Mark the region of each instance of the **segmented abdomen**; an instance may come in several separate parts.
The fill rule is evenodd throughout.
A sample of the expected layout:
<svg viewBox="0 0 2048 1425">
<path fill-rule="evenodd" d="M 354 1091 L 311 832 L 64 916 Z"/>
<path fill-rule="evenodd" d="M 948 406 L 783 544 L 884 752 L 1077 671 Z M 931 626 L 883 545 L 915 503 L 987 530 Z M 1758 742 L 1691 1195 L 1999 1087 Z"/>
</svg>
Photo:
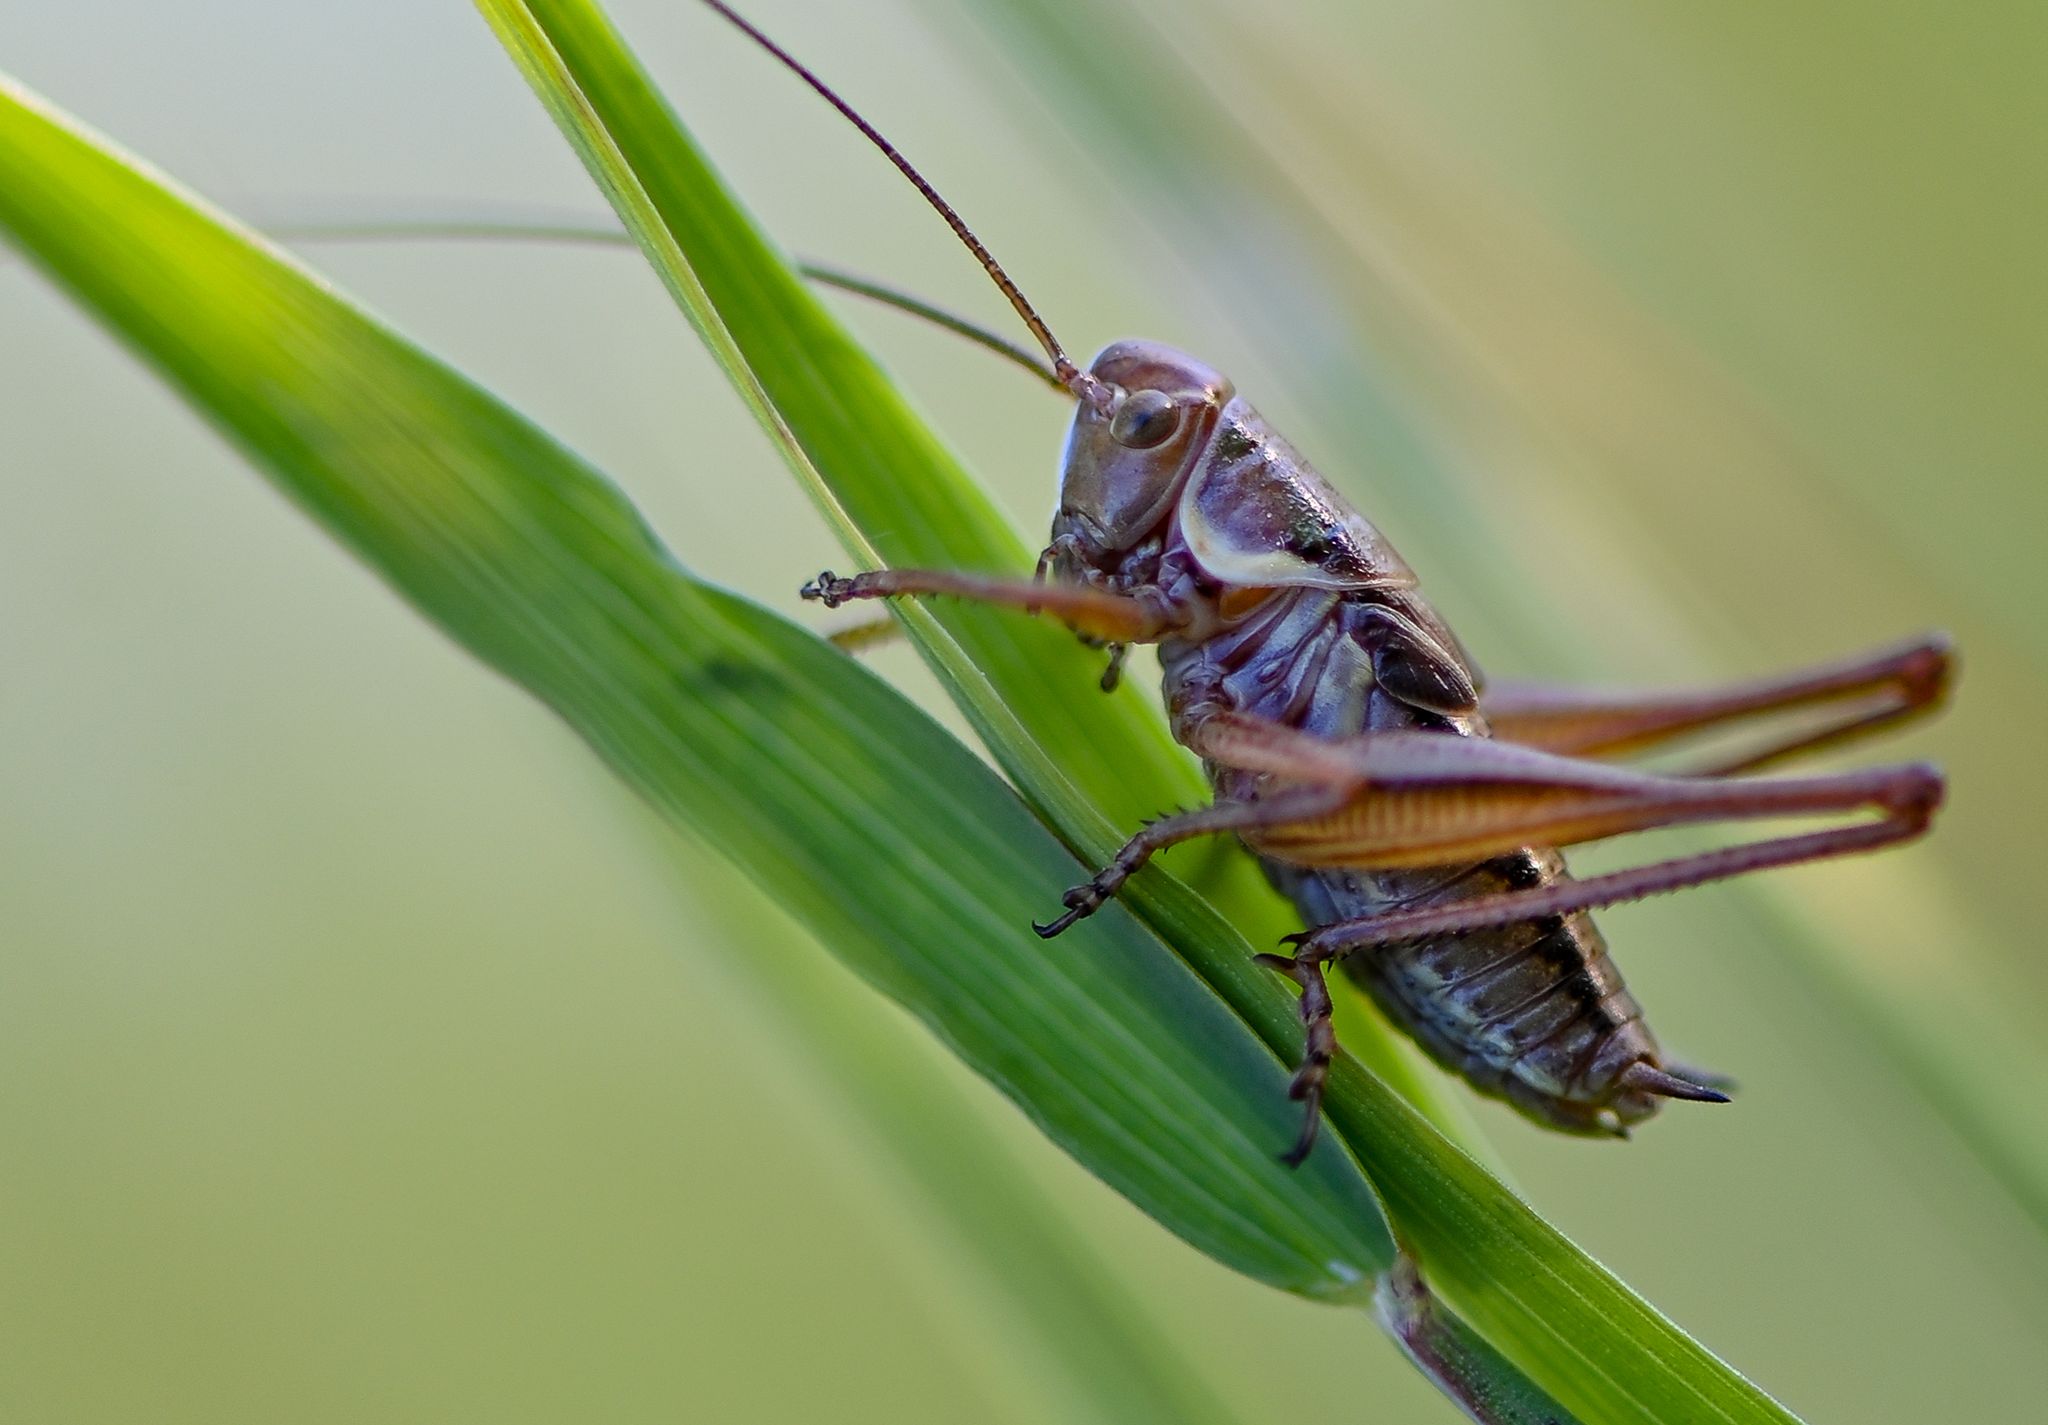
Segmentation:
<svg viewBox="0 0 2048 1425">
<path fill-rule="evenodd" d="M 1446 1067 L 1545 1125 L 1576 1133 L 1618 1134 L 1656 1112 L 1660 1099 L 1619 1079 L 1637 1061 L 1661 1069 L 1662 1056 L 1590 917 L 1579 913 L 1424 941 L 1358 948 L 1339 963 L 1393 1021 Z M 1473 676 L 1432 610 L 1411 592 L 1348 594 L 1302 588 L 1278 593 L 1236 626 L 1198 643 L 1167 643 L 1160 648 L 1169 707 L 1178 721 L 1219 705 L 1335 739 L 1378 731 L 1425 730 L 1448 736 L 1488 736 L 1476 707 L 1462 714 L 1432 711 L 1416 703 Z M 1270 878 L 1296 905 L 1309 928 L 1407 908 L 1438 905 L 1547 884 L 1565 875 L 1562 856 L 1548 848 L 1529 848 L 1476 865 L 1399 871 L 1314 869 L 1262 857 Z M 1384 661 L 1388 610 L 1441 637 L 1435 650 L 1409 645 L 1400 650 L 1405 661 L 1390 669 Z M 1210 767 L 1220 799 L 1257 796 L 1257 778 Z"/>
<path fill-rule="evenodd" d="M 1617 1077 L 1635 1061 L 1662 1062 L 1657 1046 L 1589 916 L 1549 918 L 1434 940 L 1360 949 L 1341 963 L 1392 1020 L 1444 1066 L 1548 1126 L 1576 1133 L 1615 1134 L 1655 1113 L 1659 1099 L 1618 1084 Z M 1562 859 L 1553 851 L 1531 849 L 1470 867 L 1374 873 L 1308 869 L 1267 860 L 1267 873 L 1312 927 L 1403 908 L 1434 905 L 1541 884 L 1562 875 Z"/>
</svg>

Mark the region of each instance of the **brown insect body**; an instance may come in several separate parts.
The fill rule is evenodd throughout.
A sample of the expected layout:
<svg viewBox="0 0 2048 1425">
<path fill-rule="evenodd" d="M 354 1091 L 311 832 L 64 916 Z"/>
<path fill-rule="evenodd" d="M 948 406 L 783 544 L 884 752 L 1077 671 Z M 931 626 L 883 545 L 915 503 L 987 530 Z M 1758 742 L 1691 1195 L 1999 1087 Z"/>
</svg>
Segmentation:
<svg viewBox="0 0 2048 1425">
<path fill-rule="evenodd" d="M 1474 738 L 1490 735 L 1477 703 L 1479 675 L 1389 543 L 1210 368 L 1156 344 L 1125 342 L 1105 350 L 1090 371 L 1120 389 L 1166 390 L 1191 407 L 1181 437 L 1135 452 L 1102 440 L 1105 418 L 1084 408 L 1077 416 L 1049 561 L 1056 577 L 1205 610 L 1188 618 L 1195 636 L 1172 635 L 1159 642 L 1165 696 L 1177 737 L 1191 743 L 1199 722 L 1224 709 L 1332 739 L 1403 729 Z M 1621 1072 L 1639 1060 L 1663 1068 L 1659 1051 L 1589 915 L 1579 913 L 1371 949 L 1343 961 L 1384 1012 L 1445 1066 L 1551 1128 L 1613 1134 L 1655 1113 L 1658 1097 L 1620 1083 Z M 1287 857 L 1261 855 L 1268 876 L 1314 928 L 1384 912 L 1548 885 L 1563 874 L 1561 855 L 1535 847 L 1462 865 L 1367 871 L 1302 863 L 1329 839 L 1312 831 Z M 1205 763 L 1219 801 L 1250 802 L 1268 790 L 1265 776 Z"/>
<path fill-rule="evenodd" d="M 1669 693 L 1602 693 L 1539 685 L 1482 690 L 1478 672 L 1388 542 L 1206 364 L 1157 343 L 1119 342 L 1081 370 L 993 256 L 925 178 L 832 88 L 719 0 L 706 0 L 858 127 L 949 223 L 1037 339 L 1050 364 L 1022 361 L 1076 403 L 1051 539 L 1034 580 L 964 570 L 890 569 L 818 577 L 801 592 L 831 607 L 856 599 L 947 595 L 1050 616 L 1115 653 L 1134 643 L 1158 644 L 1174 734 L 1201 758 L 1217 796 L 1209 806 L 1162 817 L 1141 828 L 1092 879 L 1065 892 L 1065 913 L 1035 928 L 1053 937 L 1100 909 L 1158 850 L 1201 835 L 1238 834 L 1308 923 L 1289 954 L 1258 957 L 1300 986 L 1305 1052 L 1289 1091 L 1306 1109 L 1289 1162 L 1310 1152 L 1336 1042 L 1325 968 L 1338 961 L 1440 1062 L 1542 1123 L 1572 1132 L 1622 1135 L 1666 1098 L 1726 1101 L 1704 1077 L 1665 1063 L 1587 913 L 1640 897 L 1902 843 L 1923 834 L 1944 795 L 1940 773 L 1917 763 L 1797 777 L 1743 776 L 1765 765 L 1886 729 L 1939 705 L 1952 671 L 1947 641 L 1933 635 L 1860 658 L 1747 683 Z M 1831 829 L 1774 836 L 1575 880 L 1556 848 L 1662 826 L 1793 815 L 1857 817 Z M 1616 765 L 1616 758 L 1760 719 L 1794 718 L 1731 759 L 1667 776 Z"/>
</svg>

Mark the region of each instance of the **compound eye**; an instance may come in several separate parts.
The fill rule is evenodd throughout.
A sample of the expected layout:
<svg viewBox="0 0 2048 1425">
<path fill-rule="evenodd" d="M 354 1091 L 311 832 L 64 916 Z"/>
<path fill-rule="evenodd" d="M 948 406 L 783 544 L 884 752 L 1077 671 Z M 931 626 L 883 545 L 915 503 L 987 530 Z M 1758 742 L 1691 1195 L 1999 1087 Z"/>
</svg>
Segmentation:
<svg viewBox="0 0 2048 1425">
<path fill-rule="evenodd" d="M 1158 390 L 1145 389 L 1131 393 L 1120 403 L 1110 421 L 1110 435 L 1122 446 L 1134 449 L 1148 449 L 1161 445 L 1175 433 L 1180 422 L 1180 412 L 1170 396 Z"/>
</svg>

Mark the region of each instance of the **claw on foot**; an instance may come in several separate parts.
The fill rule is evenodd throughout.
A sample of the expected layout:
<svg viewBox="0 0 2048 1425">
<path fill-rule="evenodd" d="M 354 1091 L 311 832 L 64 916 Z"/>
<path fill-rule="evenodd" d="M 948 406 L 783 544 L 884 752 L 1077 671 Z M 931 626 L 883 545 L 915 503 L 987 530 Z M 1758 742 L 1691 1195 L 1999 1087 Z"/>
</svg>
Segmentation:
<svg viewBox="0 0 2048 1425">
<path fill-rule="evenodd" d="M 802 600 L 821 602 L 827 608 L 836 608 L 846 601 L 852 581 L 839 576 L 827 569 L 799 589 L 799 596 Z"/>
<path fill-rule="evenodd" d="M 1033 928 L 1041 938 L 1052 938 L 1096 912 L 1117 895 L 1132 870 L 1119 860 L 1105 868 L 1089 881 L 1066 891 L 1062 898 L 1066 913 L 1045 924 L 1034 923 Z"/>
<path fill-rule="evenodd" d="M 1094 913 L 1109 897 L 1094 881 L 1070 889 L 1063 895 L 1062 902 L 1067 908 L 1065 913 L 1046 923 L 1033 922 L 1033 929 L 1042 939 L 1051 939 L 1062 933 L 1080 920 Z"/>
<path fill-rule="evenodd" d="M 1336 1046 L 1332 1020 L 1333 1009 L 1321 963 L 1296 956 L 1263 953 L 1255 956 L 1254 962 L 1287 975 L 1302 987 L 1300 1013 L 1305 1033 L 1303 1059 L 1288 1085 L 1287 1097 L 1304 1105 L 1303 1124 L 1295 1143 L 1280 1159 L 1290 1167 L 1299 1167 L 1313 1147 L 1319 1133 L 1321 1099 Z"/>
<path fill-rule="evenodd" d="M 1320 1117 L 1319 1104 L 1310 1107 L 1305 1116 L 1303 1125 L 1295 1144 L 1280 1155 L 1280 1160 L 1289 1168 L 1299 1168 L 1306 1160 L 1313 1148 L 1318 1136 Z"/>
<path fill-rule="evenodd" d="M 1099 686 L 1104 693 L 1113 692 L 1120 684 L 1124 664 L 1129 651 L 1129 644 L 1113 643 L 1109 645 L 1109 660 L 1100 677 Z"/>
</svg>

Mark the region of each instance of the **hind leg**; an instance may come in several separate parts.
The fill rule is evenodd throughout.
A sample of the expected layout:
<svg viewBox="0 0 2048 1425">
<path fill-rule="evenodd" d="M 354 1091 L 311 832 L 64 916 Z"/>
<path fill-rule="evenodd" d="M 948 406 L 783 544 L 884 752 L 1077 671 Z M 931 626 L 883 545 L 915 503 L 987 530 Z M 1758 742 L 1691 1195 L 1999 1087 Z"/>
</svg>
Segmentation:
<svg viewBox="0 0 2048 1425">
<path fill-rule="evenodd" d="M 1497 738 L 1561 754 L 1607 757 L 1652 750 L 1668 742 L 1761 719 L 1795 715 L 1793 725 L 1766 734 L 1757 744 L 1716 764 L 1693 769 L 1694 775 L 1724 775 L 1752 771 L 1790 757 L 1820 751 L 1897 726 L 1937 708 L 1953 679 L 1954 659 L 1946 636 L 1929 635 L 1870 655 L 1765 679 L 1688 691 L 1639 693 L 1609 693 L 1539 684 L 1502 684 L 1489 688 L 1481 705 Z"/>
<path fill-rule="evenodd" d="M 1262 775 L 1270 789 L 1254 800 L 1227 802 L 1162 819 L 1139 831 L 1100 873 L 1065 896 L 1066 913 L 1037 929 L 1055 936 L 1103 905 L 1158 849 L 1197 836 L 1234 831 L 1255 853 L 1298 865 L 1365 870 L 1464 865 L 1530 846 L 1562 846 L 1659 827 L 1720 820 L 1874 812 L 1875 818 L 1831 829 L 1746 843 L 1581 880 L 1566 880 L 1417 909 L 1396 909 L 1297 936 L 1289 973 L 1304 989 L 1304 1021 L 1312 1052 L 1295 1081 L 1311 1122 L 1297 1148 L 1310 1142 L 1331 1043 L 1323 964 L 1364 946 L 1440 936 L 1571 913 L 1758 871 L 1887 846 L 1923 832 L 1943 794 L 1938 773 L 1919 765 L 1801 778 L 1710 778 L 1662 776 L 1485 739 L 1420 732 L 1376 733 L 1337 742 L 1242 714 L 1215 713 L 1186 731 L 1190 749 L 1219 765 Z M 1645 1091 L 1700 1096 L 1701 1086 L 1672 1076 L 1636 1085 Z"/>
<path fill-rule="evenodd" d="M 1294 822 L 1263 821 L 1235 828 L 1255 852 L 1300 864 L 1360 868 L 1461 864 L 1529 846 L 1562 845 L 1688 822 L 1791 815 L 1875 812 L 1875 818 L 1831 829 L 1734 845 L 1581 880 L 1568 880 L 1417 909 L 1395 909 L 1294 936 L 1295 955 L 1261 957 L 1301 985 L 1307 1052 L 1290 1092 L 1304 1102 L 1307 1119 L 1290 1161 L 1310 1145 L 1333 1042 L 1325 965 L 1363 947 L 1438 937 L 1582 911 L 1758 871 L 1878 848 L 1912 839 L 1925 830 L 1943 794 L 1939 775 L 1922 766 L 1896 766 L 1823 777 L 1706 779 L 1657 776 L 1493 742 L 1422 733 L 1378 734 L 1335 743 L 1237 715 L 1217 715 L 1190 736 L 1196 751 L 1223 765 L 1345 789 L 1338 810 Z M 1659 1096 L 1717 1101 L 1725 1098 L 1707 1078 L 1640 1063 L 1624 1071 L 1624 1086 Z"/>
</svg>

